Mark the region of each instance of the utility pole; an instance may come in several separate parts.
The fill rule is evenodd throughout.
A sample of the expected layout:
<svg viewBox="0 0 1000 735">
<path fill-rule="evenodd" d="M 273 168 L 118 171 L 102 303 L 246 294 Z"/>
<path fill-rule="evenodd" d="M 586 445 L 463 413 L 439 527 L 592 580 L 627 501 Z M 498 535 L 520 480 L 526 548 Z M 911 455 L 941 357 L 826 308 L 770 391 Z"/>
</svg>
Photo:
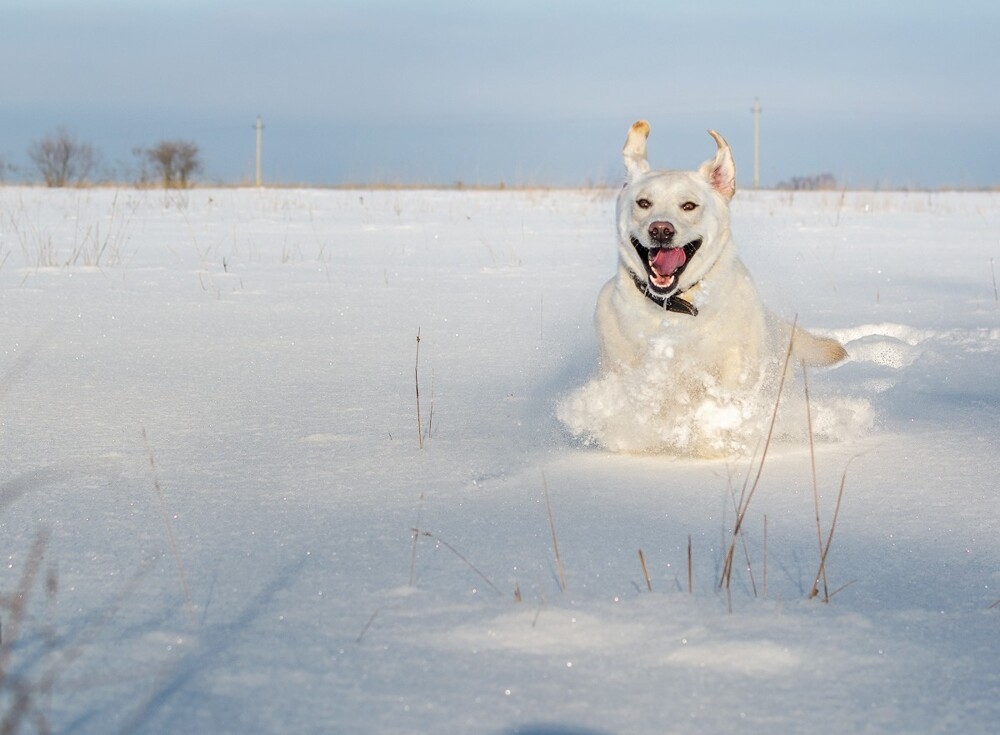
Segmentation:
<svg viewBox="0 0 1000 735">
<path fill-rule="evenodd" d="M 753 187 L 755 190 L 759 188 L 759 142 L 760 120 L 760 114 L 762 110 L 759 100 L 759 98 L 755 98 L 754 106 L 751 110 L 754 116 L 754 158 Z"/>
<path fill-rule="evenodd" d="M 262 131 L 263 127 L 261 118 L 258 114 L 256 121 L 256 185 L 259 189 L 262 185 L 261 160 L 262 150 Z"/>
</svg>

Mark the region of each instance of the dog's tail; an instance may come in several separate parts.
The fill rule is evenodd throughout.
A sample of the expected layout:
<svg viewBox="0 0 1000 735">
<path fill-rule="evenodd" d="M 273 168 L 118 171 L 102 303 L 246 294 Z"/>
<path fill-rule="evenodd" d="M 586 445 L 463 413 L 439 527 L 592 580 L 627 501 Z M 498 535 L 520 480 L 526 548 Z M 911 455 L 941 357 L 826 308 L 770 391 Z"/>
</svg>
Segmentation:
<svg viewBox="0 0 1000 735">
<path fill-rule="evenodd" d="M 796 327 L 792 347 L 795 358 L 811 366 L 823 366 L 835 364 L 846 358 L 848 354 L 844 347 L 835 339 L 817 336 L 803 329 Z"/>
</svg>

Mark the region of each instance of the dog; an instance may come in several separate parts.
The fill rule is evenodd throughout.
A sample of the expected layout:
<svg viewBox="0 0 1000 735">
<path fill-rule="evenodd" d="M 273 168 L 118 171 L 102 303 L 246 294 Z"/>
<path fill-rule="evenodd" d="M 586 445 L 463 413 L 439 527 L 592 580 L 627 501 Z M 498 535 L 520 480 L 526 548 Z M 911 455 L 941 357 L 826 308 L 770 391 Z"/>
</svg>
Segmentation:
<svg viewBox="0 0 1000 735">
<path fill-rule="evenodd" d="M 599 292 L 595 315 L 599 353 L 599 375 L 558 402 L 557 417 L 575 436 L 613 451 L 672 453 L 712 458 L 749 452 L 771 413 L 782 378 L 798 364 L 831 365 L 847 357 L 838 341 L 814 335 L 779 319 L 764 306 L 731 237 L 729 207 L 736 190 L 735 163 L 729 146 L 719 133 L 709 131 L 717 146 L 715 156 L 693 171 L 652 170 L 645 151 L 650 125 L 640 120 L 631 126 L 623 151 L 627 179 L 617 198 L 618 270 Z"/>
<path fill-rule="evenodd" d="M 716 155 L 694 171 L 652 170 L 645 154 L 650 125 L 641 119 L 630 127 L 623 151 L 627 179 L 617 198 L 618 270 L 599 293 L 595 317 L 600 346 L 601 372 L 635 369 L 665 338 L 672 353 L 678 355 L 684 372 L 728 390 L 752 388 L 761 378 L 761 370 L 791 343 L 795 359 L 809 365 L 832 365 L 848 356 L 838 341 L 813 335 L 802 329 L 781 322 L 764 307 L 747 269 L 738 256 L 730 231 L 729 204 L 736 191 L 735 163 L 729 145 L 716 131 L 709 131 L 717 146 Z"/>
</svg>

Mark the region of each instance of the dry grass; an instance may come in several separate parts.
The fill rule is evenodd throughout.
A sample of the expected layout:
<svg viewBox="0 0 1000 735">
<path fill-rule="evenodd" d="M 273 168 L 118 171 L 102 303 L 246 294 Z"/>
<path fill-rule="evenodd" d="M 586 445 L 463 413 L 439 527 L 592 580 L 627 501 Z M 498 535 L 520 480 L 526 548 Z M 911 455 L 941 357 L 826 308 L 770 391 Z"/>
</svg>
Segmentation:
<svg viewBox="0 0 1000 735">
<path fill-rule="evenodd" d="M 419 350 L 421 338 L 420 335 L 420 329 L 418 328 L 416 339 L 416 354 L 414 372 L 416 400 L 416 416 L 418 431 L 418 443 L 420 448 L 423 449 L 423 432 L 421 416 L 419 376 Z"/>
<path fill-rule="evenodd" d="M 693 560 L 692 537 L 689 533 L 687 544 L 687 566 L 688 588 L 688 593 L 693 595 Z"/>
<path fill-rule="evenodd" d="M 182 591 L 186 610 L 190 621 L 195 621 L 194 609 L 189 590 L 186 582 L 182 560 L 176 542 L 169 513 L 167 509 L 165 498 L 160 484 L 155 459 L 144 427 L 141 434 L 146 448 L 155 491 L 159 502 L 159 508 L 166 532 L 171 552 L 175 562 Z"/>
<path fill-rule="evenodd" d="M 77 632 L 68 636 L 60 633 L 53 622 L 40 627 L 42 650 L 29 654 L 29 659 L 19 670 L 13 663 L 23 628 L 29 619 L 29 607 L 36 603 L 39 589 L 44 590 L 47 604 L 54 607 L 60 586 L 58 569 L 55 563 L 44 564 L 49 549 L 50 533 L 46 528 L 35 533 L 13 593 L 0 595 L 0 735 L 6 735 L 32 729 L 40 734 L 53 731 L 45 711 L 58 682 L 114 619 L 124 602 L 133 595 L 137 587 L 153 567 L 155 559 L 143 564 L 139 569 L 103 608 L 98 615 Z"/>
<path fill-rule="evenodd" d="M 379 613 L 379 609 L 376 608 L 375 610 L 368 619 L 357 637 L 356 642 L 360 644 L 368 631 L 372 625 L 376 618 Z"/>
<path fill-rule="evenodd" d="M 412 530 L 412 543 L 409 576 L 409 586 L 414 586 L 415 571 L 415 567 L 417 552 L 417 546 L 419 538 L 419 528 L 421 524 L 421 518 L 424 501 L 424 494 L 421 492 L 417 515 L 416 525 Z"/>
<path fill-rule="evenodd" d="M 39 732 L 48 732 L 50 728 L 39 702 L 50 692 L 56 673 L 51 668 L 43 672 L 36 678 L 15 675 L 12 671 L 12 654 L 15 649 L 14 644 L 19 638 L 21 628 L 27 616 L 28 607 L 39 576 L 50 536 L 48 530 L 40 530 L 35 536 L 13 594 L 0 596 L 0 610 L 3 614 L 0 618 L 0 703 L 6 709 L 0 721 L 0 733 L 14 733 L 30 722 Z M 54 595 L 58 583 L 51 582 L 46 585 L 50 593 Z M 56 579 L 50 575 L 49 580 Z"/>
<path fill-rule="evenodd" d="M 996 277 L 994 263 L 994 259 L 990 257 L 990 267 L 994 297 L 996 308 L 1000 310 L 1000 292 L 998 292 L 997 280 Z"/>
<path fill-rule="evenodd" d="M 719 589 L 729 589 L 731 584 L 735 550 L 750 503 L 759 485 L 767 455 L 772 439 L 784 385 L 793 350 L 794 339 L 791 335 L 783 364 L 774 406 L 762 452 L 754 480 L 748 491 L 743 493 L 737 505 L 737 515 L 719 583 Z M 793 321 L 790 334 L 794 335 L 797 323 L 797 317 Z"/>
<path fill-rule="evenodd" d="M 812 487 L 818 548 L 819 554 L 822 559 L 824 549 L 823 545 L 816 463 L 811 404 L 809 393 L 806 365 L 801 362 L 804 389 L 811 471 Z M 829 593 L 825 565 L 821 564 L 821 574 L 817 576 L 809 596 L 813 599 L 818 593 L 817 586 L 821 575 L 822 579 L 825 599 L 829 599 Z"/>
<path fill-rule="evenodd" d="M 420 331 L 418 327 L 416 338 L 416 350 L 414 372 L 416 407 L 416 418 L 418 430 L 418 445 L 420 449 L 423 449 L 425 438 L 430 438 L 432 433 L 432 426 L 434 411 L 435 389 L 435 374 L 433 370 L 432 371 L 430 406 L 430 410 L 427 423 L 426 432 L 423 427 L 421 404 L 421 399 L 419 375 L 419 358 L 421 338 Z"/>
<path fill-rule="evenodd" d="M 824 589 L 824 602 L 829 602 L 833 595 L 840 591 L 843 587 L 830 594 L 826 582 L 826 564 L 833 538 L 845 489 L 847 472 L 850 462 L 849 462 L 842 475 L 834 512 L 825 545 L 821 545 L 819 568 L 815 576 L 813 584 L 809 594 L 811 600 L 819 595 L 818 585 L 822 576 Z"/>
<path fill-rule="evenodd" d="M 552 540 L 554 555 L 558 573 L 561 590 L 565 592 L 567 588 L 565 576 L 560 554 L 550 501 L 547 481 L 543 471 L 542 473 L 544 496 L 545 500 Z"/>
<path fill-rule="evenodd" d="M 820 508 L 820 499 L 812 418 L 812 409 L 806 365 L 802 363 L 802 370 L 806 415 L 813 501 L 813 510 L 819 559 L 819 566 L 808 593 L 808 599 L 820 598 L 827 602 L 850 583 L 830 592 L 827 574 L 827 562 L 838 520 L 846 485 L 847 467 L 843 472 L 831 523 L 824 539 Z M 754 479 L 748 490 L 749 472 L 740 497 L 736 504 L 736 517 L 717 589 L 726 591 L 731 612 L 732 608 L 731 586 L 736 547 L 739 541 L 742 545 L 753 595 L 757 597 L 757 588 L 743 530 L 749 505 L 757 490 L 773 435 L 777 415 L 792 352 L 793 343 L 790 338 L 769 426 Z M 765 514 L 764 519 L 763 562 L 763 596 L 767 598 L 768 520 Z M 792 335 L 796 326 L 793 320 Z M 754 463 L 751 459 L 751 469 Z"/>
<path fill-rule="evenodd" d="M 643 552 L 641 548 L 638 551 L 639 560 L 647 588 L 648 591 L 652 592 L 652 588 L 651 581 L 647 566 Z"/>
<path fill-rule="evenodd" d="M 448 549 L 478 576 L 486 582 L 486 584 L 498 594 L 502 594 L 501 590 L 475 565 L 452 545 L 440 537 L 428 531 L 423 530 L 413 527 L 412 531 L 419 536 L 430 538 L 434 540 Z"/>
</svg>

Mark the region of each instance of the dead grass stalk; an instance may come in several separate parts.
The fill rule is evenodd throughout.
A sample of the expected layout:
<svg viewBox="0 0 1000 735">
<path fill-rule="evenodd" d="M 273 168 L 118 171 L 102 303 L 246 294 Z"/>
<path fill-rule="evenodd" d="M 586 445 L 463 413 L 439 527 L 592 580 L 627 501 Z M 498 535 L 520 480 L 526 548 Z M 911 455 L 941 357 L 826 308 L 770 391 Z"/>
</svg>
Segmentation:
<svg viewBox="0 0 1000 735">
<path fill-rule="evenodd" d="M 733 565 L 736 545 L 751 501 L 758 487 L 774 431 L 778 411 L 789 364 L 791 359 L 797 322 L 797 315 L 792 324 L 788 346 L 783 364 L 776 397 L 770 422 L 758 467 L 754 480 L 749 490 L 741 500 L 738 508 L 731 539 L 726 556 L 719 584 L 720 591 L 723 587 L 728 589 L 731 583 Z"/>
<path fill-rule="evenodd" d="M 652 591 L 651 581 L 650 577 L 643 552 L 641 548 L 638 550 L 638 554 L 642 570 L 648 591 Z"/>
<path fill-rule="evenodd" d="M 543 487 L 549 523 L 552 539 L 554 555 L 560 582 L 561 589 L 564 593 L 567 587 L 565 577 L 561 556 L 559 551 L 557 537 L 553 517 L 546 477 L 542 471 Z"/>
<path fill-rule="evenodd" d="M 423 449 L 423 432 L 421 416 L 419 380 L 419 350 L 421 338 L 420 335 L 420 329 L 418 328 L 416 339 L 416 354 L 414 371 L 416 400 L 416 414 L 418 430 L 418 440 L 419 448 Z"/>
<path fill-rule="evenodd" d="M 811 473 L 816 529 L 819 555 L 822 559 L 823 551 L 822 526 L 821 522 L 816 463 L 811 406 L 806 366 L 804 360 L 801 364 L 802 370 L 810 456 L 811 466 Z M 829 599 L 828 582 L 825 567 L 821 565 L 822 579 L 825 599 Z M 813 597 L 818 593 L 815 584 L 809 597 Z"/>
<path fill-rule="evenodd" d="M 433 539 L 447 548 L 464 563 L 476 574 L 486 582 L 488 586 L 498 594 L 502 594 L 499 588 L 477 567 L 467 558 L 452 545 L 440 537 L 430 532 L 415 528 L 411 530 L 417 534 Z"/>
<path fill-rule="evenodd" d="M 158 498 L 160 511 L 166 531 L 171 552 L 175 562 L 189 620 L 193 622 L 195 617 L 191 598 L 185 577 L 184 568 L 174 535 L 171 520 L 167 508 L 165 499 L 159 479 L 157 467 L 154 456 L 145 427 L 142 427 L 142 436 L 147 451 L 148 459 L 153 479 L 154 488 Z"/>
</svg>

